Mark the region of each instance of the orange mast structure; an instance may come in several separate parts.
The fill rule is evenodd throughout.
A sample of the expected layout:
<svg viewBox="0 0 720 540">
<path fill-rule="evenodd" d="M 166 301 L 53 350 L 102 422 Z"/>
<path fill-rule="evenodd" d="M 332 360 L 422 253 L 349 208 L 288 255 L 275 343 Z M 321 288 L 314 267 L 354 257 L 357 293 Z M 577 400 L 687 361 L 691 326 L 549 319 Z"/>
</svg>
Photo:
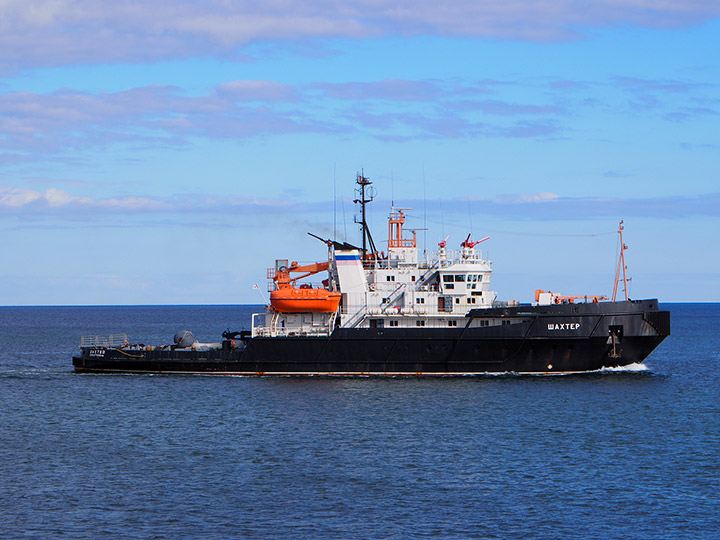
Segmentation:
<svg viewBox="0 0 720 540">
<path fill-rule="evenodd" d="M 612 301 L 616 301 L 616 295 L 620 278 L 620 272 L 622 268 L 623 279 L 622 279 L 624 286 L 625 301 L 628 301 L 628 297 L 627 282 L 632 280 L 627 277 L 626 273 L 627 267 L 625 261 L 625 257 L 624 253 L 628 246 L 624 244 L 623 234 L 624 226 L 623 227 L 624 221 L 621 220 L 619 224 L 618 232 L 620 236 L 620 245 L 621 245 L 613 292 Z"/>
<path fill-rule="evenodd" d="M 416 248 L 416 233 L 413 229 L 411 239 L 404 238 L 403 228 L 405 221 L 404 209 L 393 207 L 388 220 L 388 230 L 389 248 L 401 248 L 403 247 Z"/>
</svg>

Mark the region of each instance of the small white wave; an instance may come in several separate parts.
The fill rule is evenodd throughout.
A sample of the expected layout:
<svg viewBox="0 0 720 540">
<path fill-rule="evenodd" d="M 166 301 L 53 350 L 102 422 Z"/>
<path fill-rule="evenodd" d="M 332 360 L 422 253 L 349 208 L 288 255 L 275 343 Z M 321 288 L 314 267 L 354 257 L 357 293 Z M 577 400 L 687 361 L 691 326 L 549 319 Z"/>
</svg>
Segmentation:
<svg viewBox="0 0 720 540">
<path fill-rule="evenodd" d="M 651 369 L 643 363 L 633 363 L 628 365 L 623 366 L 611 367 L 604 367 L 597 371 L 601 372 L 639 372 L 648 371 Z"/>
</svg>

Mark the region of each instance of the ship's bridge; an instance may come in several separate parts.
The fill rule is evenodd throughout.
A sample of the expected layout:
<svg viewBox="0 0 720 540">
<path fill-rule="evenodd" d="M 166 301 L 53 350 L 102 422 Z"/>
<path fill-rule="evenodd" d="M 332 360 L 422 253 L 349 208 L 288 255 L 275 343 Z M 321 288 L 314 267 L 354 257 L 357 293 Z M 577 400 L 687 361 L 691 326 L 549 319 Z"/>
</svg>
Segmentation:
<svg viewBox="0 0 720 540">
<path fill-rule="evenodd" d="M 460 302 L 471 305 L 490 306 L 495 298 L 495 292 L 490 290 L 490 281 L 492 272 L 489 261 L 478 258 L 466 259 L 451 263 L 447 260 L 438 270 L 438 286 L 440 294 L 456 298 L 456 302 Z"/>
</svg>

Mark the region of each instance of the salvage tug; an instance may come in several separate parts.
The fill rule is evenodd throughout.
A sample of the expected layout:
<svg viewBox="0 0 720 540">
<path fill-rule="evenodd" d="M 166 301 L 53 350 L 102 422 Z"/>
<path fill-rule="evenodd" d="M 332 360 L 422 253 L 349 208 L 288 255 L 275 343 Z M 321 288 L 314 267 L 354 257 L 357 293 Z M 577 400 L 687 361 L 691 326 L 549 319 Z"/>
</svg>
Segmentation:
<svg viewBox="0 0 720 540">
<path fill-rule="evenodd" d="M 670 315 L 653 300 L 628 300 L 622 221 L 619 228 L 621 248 L 612 300 L 600 295 L 565 296 L 537 289 L 533 304 L 497 301 L 496 293 L 490 289 L 491 263 L 476 246 L 489 238 L 473 241 L 469 234 L 456 250 L 448 249 L 446 237 L 432 254 L 419 254 L 416 231 L 405 229 L 406 208 L 392 207 L 388 222 L 388 253 L 377 250 L 366 221 L 366 205 L 375 198 L 371 180 L 358 173 L 356 180 L 357 203 L 361 210 L 362 247 L 317 237 L 327 245 L 327 261 L 306 265 L 279 259 L 267 274 L 272 290 L 265 311 L 253 315 L 250 330 L 223 333 L 223 340 L 216 343 L 199 343 L 190 331 L 179 331 L 171 345 L 151 346 L 130 343 L 126 335 L 82 336 L 79 355 L 72 358 L 77 372 L 188 373 L 258 376 L 319 375 L 354 376 L 445 376 L 502 373 L 533 374 L 563 374 L 589 372 L 641 363 L 670 333 Z M 327 277 L 316 286 L 301 280 L 317 274 Z M 625 299 L 616 301 L 619 282 L 624 284 Z"/>
</svg>

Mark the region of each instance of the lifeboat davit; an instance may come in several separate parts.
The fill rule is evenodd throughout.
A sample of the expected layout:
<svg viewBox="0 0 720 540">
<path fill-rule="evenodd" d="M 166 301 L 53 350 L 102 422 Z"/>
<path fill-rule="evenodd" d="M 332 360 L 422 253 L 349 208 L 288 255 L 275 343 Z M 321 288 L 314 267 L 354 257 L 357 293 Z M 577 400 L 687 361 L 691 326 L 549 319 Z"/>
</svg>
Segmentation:
<svg viewBox="0 0 720 540">
<path fill-rule="evenodd" d="M 332 312 L 337 311 L 341 297 L 341 293 L 337 292 L 333 292 L 323 288 L 316 289 L 302 286 L 298 288 L 292 287 L 285 287 L 272 291 L 270 295 L 270 300 L 272 308 L 279 312 L 286 313 L 319 312 L 319 313 Z"/>
</svg>

